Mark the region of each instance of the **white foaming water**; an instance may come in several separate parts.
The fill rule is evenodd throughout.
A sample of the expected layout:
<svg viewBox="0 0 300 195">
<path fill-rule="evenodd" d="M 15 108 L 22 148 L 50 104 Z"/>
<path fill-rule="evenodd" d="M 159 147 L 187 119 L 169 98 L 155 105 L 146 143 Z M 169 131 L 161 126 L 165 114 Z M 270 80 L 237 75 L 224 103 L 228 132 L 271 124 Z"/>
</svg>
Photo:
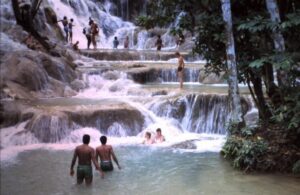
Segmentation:
<svg viewBox="0 0 300 195">
<path fill-rule="evenodd" d="M 85 82 L 88 84 L 89 88 L 86 89 L 78 93 L 76 97 L 93 98 L 101 98 L 114 97 L 127 96 L 130 90 L 135 89 L 139 89 L 140 85 L 135 83 L 131 80 L 127 79 L 127 75 L 124 73 L 117 71 L 110 71 L 103 74 L 109 77 L 114 77 L 115 80 L 112 79 L 110 80 L 104 78 L 103 75 L 96 74 L 90 75 L 84 75 Z"/>
<path fill-rule="evenodd" d="M 111 30 L 115 31 L 119 28 L 118 33 L 123 30 L 128 31 L 134 27 L 133 23 L 123 21 L 119 18 L 111 15 L 101 10 L 97 4 L 92 1 L 84 1 L 74 2 L 79 4 L 79 10 L 76 10 L 80 13 L 75 13 L 73 9 L 68 5 L 64 4 L 61 0 L 48 0 L 51 5 L 57 14 L 59 19 L 62 19 L 65 15 L 69 19 L 74 18 L 73 37 L 73 42 L 79 41 L 79 48 L 87 48 L 87 41 L 85 36 L 82 32 L 84 27 L 88 27 L 89 17 L 93 16 L 91 17 L 98 23 L 99 29 L 99 34 L 97 42 L 97 46 L 103 48 L 112 48 L 112 37 L 119 35 L 114 33 L 107 37 L 103 31 L 102 27 L 106 26 L 110 26 Z M 89 6 L 92 7 L 93 12 L 90 12 Z M 129 35 L 133 33 L 128 33 L 124 32 L 123 34 Z M 61 26 L 62 28 L 62 23 Z"/>
<path fill-rule="evenodd" d="M 56 13 L 59 19 L 61 19 L 65 16 L 69 19 L 74 18 L 73 37 L 73 42 L 79 41 L 79 48 L 87 48 L 87 41 L 85 36 L 82 32 L 84 27 L 88 27 L 89 17 L 90 17 L 97 22 L 100 30 L 99 35 L 97 38 L 97 48 L 113 48 L 113 40 L 115 36 L 118 37 L 119 43 L 119 48 L 124 48 L 123 44 L 127 35 L 129 38 L 129 48 L 132 48 L 140 50 L 143 49 L 155 49 L 153 40 L 149 40 L 149 34 L 147 31 L 138 29 L 133 23 L 125 21 L 118 17 L 111 15 L 110 11 L 112 3 L 106 0 L 103 5 L 95 2 L 91 0 L 82 0 L 69 2 L 68 6 L 60 0 L 48 0 L 50 4 L 53 8 Z M 162 37 L 164 44 L 163 50 L 174 49 L 175 47 L 175 40 L 167 31 Z M 62 24 L 60 24 L 62 31 L 63 29 Z M 136 36 L 138 40 L 134 41 Z M 102 11 L 101 6 L 103 9 Z"/>
</svg>

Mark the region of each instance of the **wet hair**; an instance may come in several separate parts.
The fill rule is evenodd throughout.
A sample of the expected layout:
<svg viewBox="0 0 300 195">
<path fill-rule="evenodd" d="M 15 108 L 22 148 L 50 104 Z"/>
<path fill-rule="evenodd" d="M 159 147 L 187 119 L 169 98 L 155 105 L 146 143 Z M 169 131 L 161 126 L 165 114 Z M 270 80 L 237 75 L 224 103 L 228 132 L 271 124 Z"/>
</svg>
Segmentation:
<svg viewBox="0 0 300 195">
<path fill-rule="evenodd" d="M 159 128 L 157 128 L 156 132 L 161 132 L 161 129 Z"/>
<path fill-rule="evenodd" d="M 161 38 L 161 35 L 157 35 L 158 38 Z"/>
<path fill-rule="evenodd" d="M 176 51 L 175 56 L 180 56 L 180 54 L 181 53 L 177 52 Z"/>
<path fill-rule="evenodd" d="M 90 136 L 87 134 L 83 135 L 83 138 L 82 139 L 84 144 L 89 144 L 90 140 Z"/>
<path fill-rule="evenodd" d="M 73 22 L 73 18 L 71 18 L 70 21 Z"/>
<path fill-rule="evenodd" d="M 148 137 L 151 138 L 151 133 L 150 132 L 146 132 L 146 135 L 150 136 Z"/>
<path fill-rule="evenodd" d="M 116 35 L 114 38 L 115 39 L 117 39 Z"/>
<path fill-rule="evenodd" d="M 107 137 L 105 136 L 101 136 L 100 139 L 101 144 L 104 144 L 102 145 L 106 144 L 107 140 Z"/>
</svg>

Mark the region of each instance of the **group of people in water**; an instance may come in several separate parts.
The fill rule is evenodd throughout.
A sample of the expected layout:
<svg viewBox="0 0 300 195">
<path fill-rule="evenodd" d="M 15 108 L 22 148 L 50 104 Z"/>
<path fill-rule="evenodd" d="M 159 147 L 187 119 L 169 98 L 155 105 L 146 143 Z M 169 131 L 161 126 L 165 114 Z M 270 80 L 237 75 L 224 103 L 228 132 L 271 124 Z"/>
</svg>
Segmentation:
<svg viewBox="0 0 300 195">
<path fill-rule="evenodd" d="M 114 161 L 119 169 L 121 169 L 121 167 L 111 145 L 106 144 L 107 142 L 107 136 L 101 136 L 100 139 L 101 145 L 95 148 L 96 150 L 89 145 L 90 141 L 90 137 L 88 134 L 84 134 L 82 139 L 83 143 L 75 148 L 73 156 L 71 163 L 70 171 L 70 175 L 74 177 L 75 170 L 74 172 L 74 167 L 78 158 L 78 163 L 76 173 L 77 180 L 77 184 L 81 184 L 85 181 L 85 185 L 91 185 L 93 180 L 93 175 L 92 162 L 96 169 L 100 174 L 103 179 L 104 177 L 104 172 L 110 171 L 114 170 L 112 159 Z M 142 144 L 147 144 L 160 143 L 165 141 L 165 137 L 162 135 L 160 127 L 156 131 L 156 135 L 154 139 L 151 139 L 151 132 L 146 132 L 145 136 L 145 140 L 143 140 Z M 98 164 L 99 160 L 100 158 L 100 164 Z"/>
</svg>

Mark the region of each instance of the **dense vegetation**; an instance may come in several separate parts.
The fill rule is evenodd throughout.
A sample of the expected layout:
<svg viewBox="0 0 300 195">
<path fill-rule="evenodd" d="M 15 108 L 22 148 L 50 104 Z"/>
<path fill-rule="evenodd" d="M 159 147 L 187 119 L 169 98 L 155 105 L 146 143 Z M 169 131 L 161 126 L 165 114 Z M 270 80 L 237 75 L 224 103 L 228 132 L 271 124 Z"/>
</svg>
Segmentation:
<svg viewBox="0 0 300 195">
<path fill-rule="evenodd" d="M 225 157 L 232 159 L 234 167 L 249 171 L 253 170 L 270 171 L 283 171 L 299 173 L 300 169 L 300 53 L 300 1 L 294 0 L 231 0 L 234 39 L 237 58 L 238 80 L 248 85 L 249 90 L 259 112 L 259 122 L 257 126 L 240 128 L 240 125 L 230 124 L 228 129 L 229 137 L 222 151 Z M 180 34 L 184 31 L 189 31 L 196 37 L 194 52 L 200 54 L 207 60 L 206 71 L 218 73 L 222 71 L 227 72 L 226 60 L 226 42 L 225 27 L 223 19 L 220 0 L 153 0 L 149 2 L 147 11 L 148 15 L 140 16 L 136 23 L 149 29 L 158 26 L 165 26 L 179 19 L 179 25 L 172 29 L 172 33 Z M 279 20 L 272 19 L 272 14 L 267 8 L 267 1 L 275 3 L 279 9 Z M 277 42 L 279 37 L 283 44 L 279 48 Z"/>
</svg>

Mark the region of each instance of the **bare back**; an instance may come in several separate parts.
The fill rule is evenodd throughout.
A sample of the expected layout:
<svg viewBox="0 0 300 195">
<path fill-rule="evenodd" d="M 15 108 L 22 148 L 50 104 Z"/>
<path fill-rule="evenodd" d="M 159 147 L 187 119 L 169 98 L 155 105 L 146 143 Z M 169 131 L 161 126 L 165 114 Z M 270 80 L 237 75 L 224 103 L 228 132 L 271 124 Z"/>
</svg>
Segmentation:
<svg viewBox="0 0 300 195">
<path fill-rule="evenodd" d="M 101 161 L 111 161 L 111 155 L 113 155 L 113 153 L 112 146 L 110 145 L 100 145 L 102 146 L 98 146 L 96 149 L 96 155 L 99 156 Z"/>
<path fill-rule="evenodd" d="M 182 56 L 181 55 L 178 59 L 178 67 L 184 68 L 184 64 L 185 66 L 184 61 L 184 60 Z"/>
<path fill-rule="evenodd" d="M 91 165 L 91 163 L 94 153 L 94 149 L 91 147 L 87 145 L 83 144 L 84 145 L 81 145 L 77 147 L 76 146 L 75 152 L 78 157 L 78 164 L 81 165 Z"/>
</svg>

